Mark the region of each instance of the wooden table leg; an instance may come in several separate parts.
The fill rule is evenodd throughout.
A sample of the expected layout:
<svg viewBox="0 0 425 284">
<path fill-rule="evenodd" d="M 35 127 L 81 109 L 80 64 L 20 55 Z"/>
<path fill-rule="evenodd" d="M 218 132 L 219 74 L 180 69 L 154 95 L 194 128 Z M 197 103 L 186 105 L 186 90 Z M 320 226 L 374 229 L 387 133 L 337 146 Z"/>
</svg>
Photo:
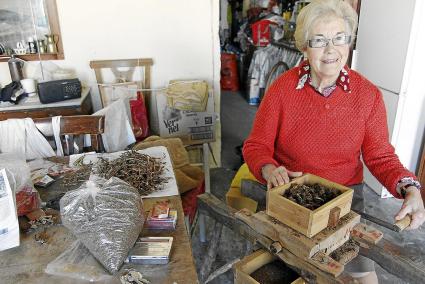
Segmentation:
<svg viewBox="0 0 425 284">
<path fill-rule="evenodd" d="M 203 143 L 203 151 L 202 149 L 203 155 L 203 162 L 204 178 L 205 192 L 210 193 L 210 177 L 209 156 L 209 150 L 208 143 Z M 205 218 L 201 213 L 199 220 L 200 240 L 202 243 L 206 242 L 206 239 Z"/>
<path fill-rule="evenodd" d="M 208 143 L 203 143 L 203 151 L 202 149 L 203 155 L 203 166 L 205 181 L 205 192 L 210 193 L 210 174 L 209 155 L 209 148 Z"/>
<path fill-rule="evenodd" d="M 212 232 L 212 236 L 208 246 L 207 252 L 202 265 L 200 272 L 200 277 L 201 283 L 204 283 L 210 273 L 212 265 L 214 262 L 216 258 L 217 254 L 217 250 L 223 226 L 224 225 L 220 223 L 216 221 Z"/>
</svg>

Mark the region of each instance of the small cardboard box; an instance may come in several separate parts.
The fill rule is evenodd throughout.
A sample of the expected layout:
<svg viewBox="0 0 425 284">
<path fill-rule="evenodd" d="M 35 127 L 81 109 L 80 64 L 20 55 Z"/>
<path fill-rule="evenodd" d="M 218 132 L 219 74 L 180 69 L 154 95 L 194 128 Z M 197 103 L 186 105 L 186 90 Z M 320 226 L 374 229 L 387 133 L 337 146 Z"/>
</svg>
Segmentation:
<svg viewBox="0 0 425 284">
<path fill-rule="evenodd" d="M 352 189 L 311 174 L 307 174 L 295 179 L 289 183 L 272 189 L 267 192 L 266 209 L 267 214 L 277 219 L 281 222 L 310 238 L 312 237 L 327 227 L 330 219 L 334 217 L 330 212 L 338 212 L 338 219 L 350 212 L 353 195 Z M 342 192 L 340 195 L 313 211 L 298 204 L 282 196 L 283 193 L 293 184 L 302 184 L 311 185 L 317 183 L 323 185 L 329 188 L 337 189 Z"/>
<path fill-rule="evenodd" d="M 154 94 L 156 103 L 156 111 L 153 111 L 150 117 L 150 124 L 153 132 L 162 137 L 180 137 L 185 143 L 189 144 L 206 141 L 214 141 L 215 138 L 214 131 L 216 116 L 214 110 L 214 99 L 212 90 L 210 90 L 208 94 L 208 100 L 205 112 L 198 112 L 174 109 L 167 106 L 167 96 L 166 92 L 161 92 Z"/>
<path fill-rule="evenodd" d="M 257 281 L 252 277 L 250 275 L 257 270 L 262 267 L 272 262 L 278 258 L 267 251 L 261 249 L 245 257 L 234 265 L 234 284 L 262 284 Z M 301 279 L 303 278 L 299 278 L 290 284 L 299 284 L 306 283 Z"/>
</svg>

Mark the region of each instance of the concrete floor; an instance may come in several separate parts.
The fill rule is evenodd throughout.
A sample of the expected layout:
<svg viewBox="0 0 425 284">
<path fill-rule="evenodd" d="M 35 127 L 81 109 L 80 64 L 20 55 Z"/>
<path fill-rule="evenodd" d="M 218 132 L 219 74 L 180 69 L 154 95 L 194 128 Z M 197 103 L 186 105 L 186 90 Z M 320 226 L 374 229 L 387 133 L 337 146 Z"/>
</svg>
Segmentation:
<svg viewBox="0 0 425 284">
<path fill-rule="evenodd" d="M 257 108 L 257 106 L 250 106 L 240 93 L 234 92 L 222 91 L 221 96 L 221 113 L 222 135 L 222 167 L 224 168 L 237 170 L 241 164 L 241 158 L 237 155 L 235 147 L 240 146 L 250 133 Z"/>
<path fill-rule="evenodd" d="M 226 192 L 235 173 L 242 161 L 235 151 L 235 147 L 239 146 L 248 135 L 250 131 L 257 107 L 248 105 L 248 104 L 241 94 L 232 92 L 222 92 L 221 103 L 222 145 L 222 168 L 213 169 L 211 172 L 211 190 L 214 195 L 223 200 Z M 245 240 L 228 229 L 224 228 L 220 241 L 217 259 L 213 266 L 213 270 L 236 258 L 243 258 L 247 249 Z M 369 188 L 365 186 L 365 194 L 366 212 L 387 221 L 392 222 L 394 215 L 401 206 L 401 201 L 394 199 L 382 199 Z M 425 247 L 423 246 L 425 239 L 425 227 L 415 231 L 408 231 L 401 233 L 396 233 L 376 225 L 384 234 L 386 238 L 401 246 L 409 250 L 416 251 L 421 257 L 425 255 Z M 207 244 L 200 243 L 198 230 L 196 230 L 192 240 L 192 246 L 198 273 L 205 253 Z M 387 283 L 392 284 L 405 282 L 389 273 L 376 264 L 376 269 L 380 283 Z M 233 271 L 231 270 L 226 273 L 218 277 L 209 283 L 216 284 L 222 284 L 233 283 Z M 209 235 L 213 226 L 213 221 L 207 217 L 207 240 L 209 240 Z"/>
</svg>

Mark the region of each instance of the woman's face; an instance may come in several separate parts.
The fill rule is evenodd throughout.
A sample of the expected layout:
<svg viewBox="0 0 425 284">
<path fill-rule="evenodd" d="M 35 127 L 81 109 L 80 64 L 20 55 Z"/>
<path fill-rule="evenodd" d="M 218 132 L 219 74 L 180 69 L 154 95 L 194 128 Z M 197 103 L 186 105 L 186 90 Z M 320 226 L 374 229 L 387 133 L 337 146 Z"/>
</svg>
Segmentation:
<svg viewBox="0 0 425 284">
<path fill-rule="evenodd" d="M 332 16 L 327 18 L 318 20 L 313 23 L 309 40 L 319 41 L 324 38 L 329 40 L 327 47 L 310 47 L 308 43 L 306 53 L 311 67 L 312 77 L 320 80 L 333 81 L 337 79 L 339 73 L 347 62 L 349 51 L 349 43 L 335 46 L 331 39 L 337 37 L 338 39 L 342 36 L 350 34 L 346 30 L 346 25 L 343 19 Z"/>
</svg>

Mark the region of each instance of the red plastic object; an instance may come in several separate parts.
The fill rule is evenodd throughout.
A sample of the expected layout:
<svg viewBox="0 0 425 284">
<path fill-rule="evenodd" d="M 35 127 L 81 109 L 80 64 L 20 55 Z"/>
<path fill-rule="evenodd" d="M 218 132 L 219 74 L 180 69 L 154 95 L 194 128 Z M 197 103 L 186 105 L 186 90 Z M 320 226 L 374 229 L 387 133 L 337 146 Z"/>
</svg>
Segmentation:
<svg viewBox="0 0 425 284">
<path fill-rule="evenodd" d="M 39 193 L 31 187 L 30 188 L 29 186 L 22 189 L 18 192 L 16 194 L 16 200 L 17 212 L 18 216 L 26 215 L 36 209 L 40 208 L 40 200 Z"/>
<path fill-rule="evenodd" d="M 252 35 L 254 45 L 259 46 L 267 46 L 270 42 L 270 25 L 275 25 L 277 24 L 269 20 L 260 20 L 251 25 Z"/>
<path fill-rule="evenodd" d="M 135 100 L 130 100 L 130 105 L 132 120 L 133 128 L 133 132 L 137 141 L 141 141 L 147 137 L 149 132 L 148 120 L 147 115 L 146 107 L 144 101 L 143 96 L 141 92 L 137 92 L 137 99 Z"/>
<path fill-rule="evenodd" d="M 189 216 L 189 220 L 190 224 L 192 224 L 197 210 L 197 196 L 204 193 L 205 191 L 205 185 L 203 181 L 198 187 L 181 194 L 182 204 L 183 209 L 184 213 L 185 216 Z"/>
<path fill-rule="evenodd" d="M 221 85 L 221 89 L 225 90 L 234 91 L 238 91 L 239 89 L 239 80 L 237 66 L 237 59 L 235 54 L 223 53 L 221 55 L 221 79 L 220 81 Z"/>
</svg>

